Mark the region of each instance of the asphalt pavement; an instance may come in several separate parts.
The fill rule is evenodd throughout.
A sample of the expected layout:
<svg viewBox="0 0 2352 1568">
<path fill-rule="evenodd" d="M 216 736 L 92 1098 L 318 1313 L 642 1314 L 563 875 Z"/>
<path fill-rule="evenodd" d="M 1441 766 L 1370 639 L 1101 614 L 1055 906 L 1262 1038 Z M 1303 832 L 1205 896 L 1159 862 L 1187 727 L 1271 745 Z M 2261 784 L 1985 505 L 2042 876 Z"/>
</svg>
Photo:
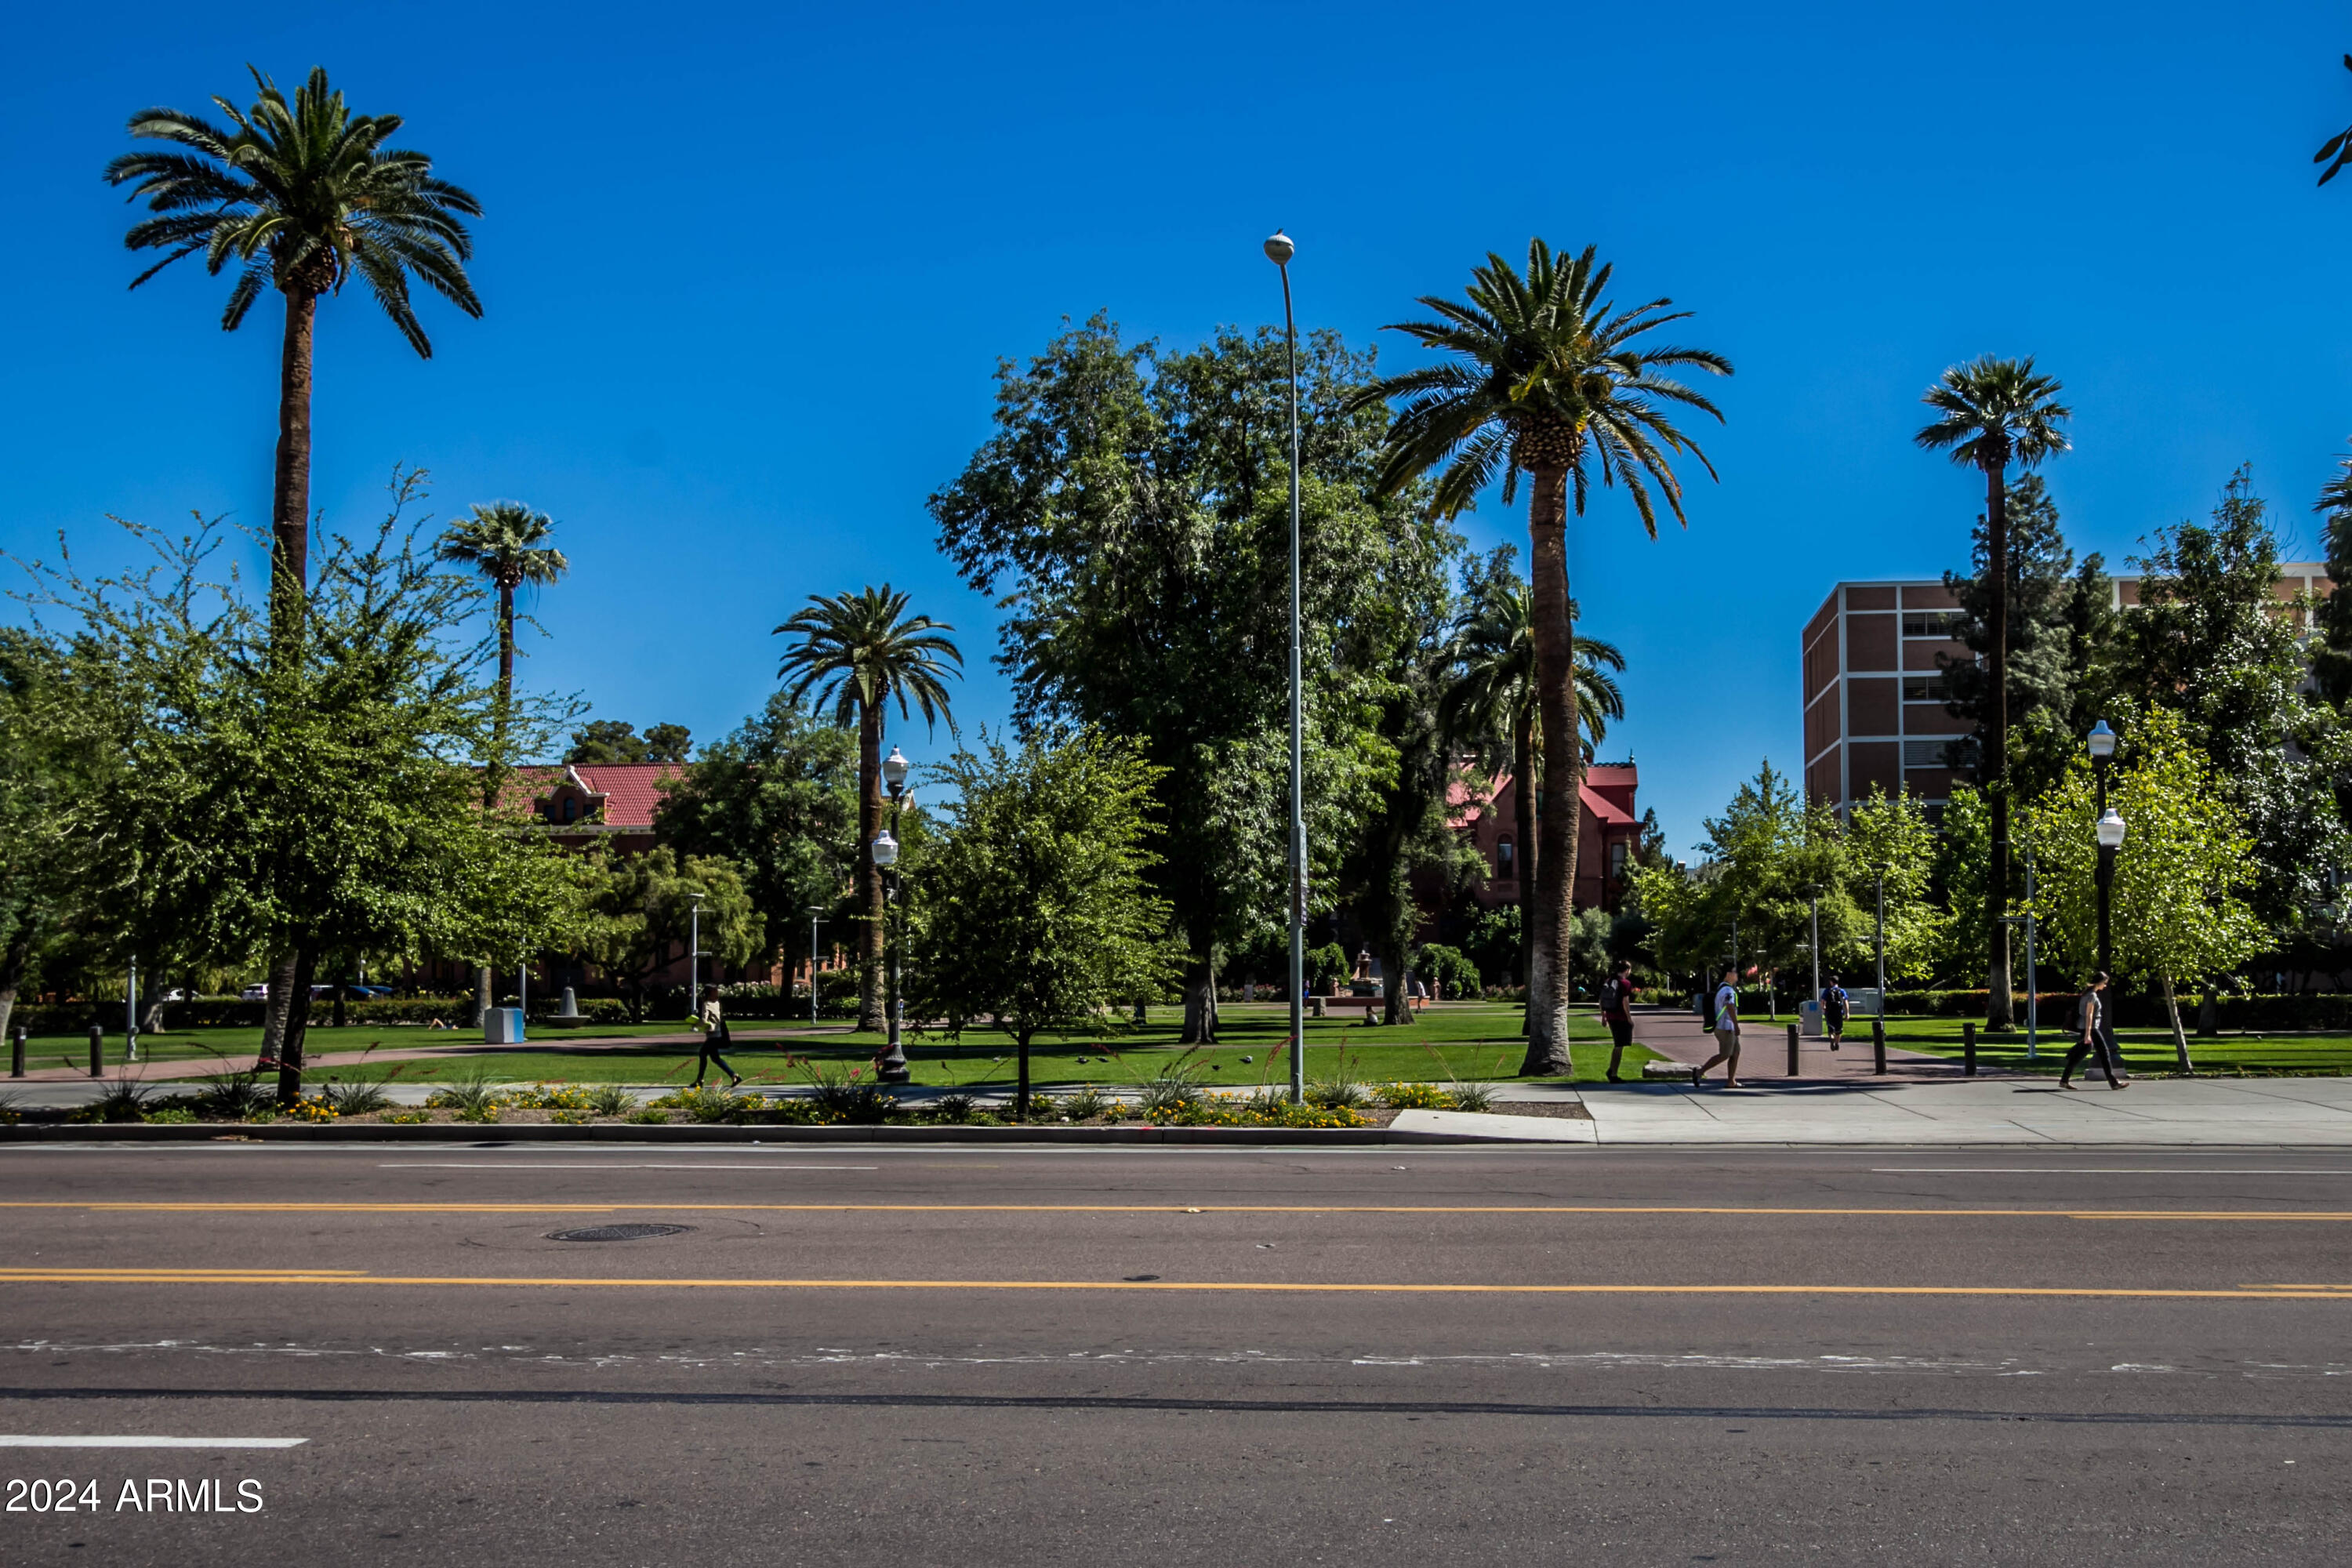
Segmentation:
<svg viewBox="0 0 2352 1568">
<path fill-rule="evenodd" d="M 2338 1563 L 2352 1547 L 2352 1156 L 2326 1151 L 1838 1150 L 1459 1147 L 1229 1150 L 514 1147 L 0 1146 L 0 1562 L 13 1563 Z M 553 1239 L 616 1226 L 683 1227 L 632 1239 Z M 58 1478 L 99 1506 L 56 1511 Z"/>
</svg>

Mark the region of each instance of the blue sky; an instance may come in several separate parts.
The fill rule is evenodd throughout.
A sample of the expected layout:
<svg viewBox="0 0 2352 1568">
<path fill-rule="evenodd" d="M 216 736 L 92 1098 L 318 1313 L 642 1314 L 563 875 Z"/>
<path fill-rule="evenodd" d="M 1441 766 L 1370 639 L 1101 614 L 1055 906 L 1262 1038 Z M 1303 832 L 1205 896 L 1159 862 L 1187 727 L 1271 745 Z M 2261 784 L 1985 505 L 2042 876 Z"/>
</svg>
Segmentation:
<svg viewBox="0 0 2352 1568">
<path fill-rule="evenodd" d="M 958 707 L 966 722 L 1003 718 L 992 610 L 936 556 L 923 501 L 988 434 L 993 366 L 1096 309 L 1171 343 L 1279 318 L 1277 282 L 1257 243 L 1276 224 L 1296 236 L 1301 320 L 1366 342 L 1424 292 L 1456 292 L 1485 250 L 1598 243 L 1629 299 L 1665 293 L 1698 313 L 1686 334 L 1733 357 L 1713 485 L 1695 475 L 1689 531 L 1648 542 L 1620 496 L 1603 492 L 1575 533 L 1571 567 L 1589 630 L 1626 647 L 1629 717 L 1614 736 L 1680 850 L 1760 759 L 1798 763 L 1798 629 L 1835 578 L 1931 574 L 1963 561 L 1978 482 L 1911 445 L 1919 393 L 1945 365 L 1982 353 L 2032 353 L 2067 384 L 2078 447 L 2048 472 L 2075 546 L 2122 558 L 2153 528 L 2203 510 L 2242 461 L 2304 555 L 2317 550 L 2307 506 L 2352 429 L 2352 178 L 2315 192 L 2309 153 L 2352 118 L 2352 26 L 2336 6 L 706 6 L 663 12 L 589 3 L 553 7 L 415 5 L 223 26 L 184 6 L 46 7 L 11 24 L 18 68 L 0 123 L 24 195 L 0 266 L 9 374 L 0 377 L 0 549 L 47 555 L 59 529 L 104 559 L 109 512 L 163 523 L 196 510 L 267 519 L 278 316 L 267 305 L 235 336 L 216 330 L 224 286 L 186 264 L 133 295 L 120 235 L 131 215 L 98 178 L 133 109 L 243 94 L 247 59 L 290 82 L 322 62 L 362 110 L 404 114 L 410 142 L 478 195 L 480 322 L 427 305 L 436 357 L 420 363 L 356 292 L 321 312 L 314 498 L 336 523 L 371 521 L 395 461 L 428 468 L 441 510 L 515 496 L 555 515 L 574 574 L 539 600 L 525 678 L 639 725 L 673 719 L 715 739 L 772 690 L 776 623 L 809 595 L 888 579 L 961 630 L 974 669 Z M 1524 520 L 1491 504 L 1466 523 L 1475 542 L 1524 538 Z"/>
</svg>

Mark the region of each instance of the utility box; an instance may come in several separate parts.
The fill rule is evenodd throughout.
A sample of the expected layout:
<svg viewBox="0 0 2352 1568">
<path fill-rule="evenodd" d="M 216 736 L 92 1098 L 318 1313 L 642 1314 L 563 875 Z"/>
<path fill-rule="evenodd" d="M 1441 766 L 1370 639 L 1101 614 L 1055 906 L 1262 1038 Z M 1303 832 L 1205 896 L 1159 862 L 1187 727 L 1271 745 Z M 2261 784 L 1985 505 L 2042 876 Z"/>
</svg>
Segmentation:
<svg viewBox="0 0 2352 1568">
<path fill-rule="evenodd" d="M 525 1043 L 523 1010 L 517 1008 L 492 1008 L 485 1011 L 485 1043 L 496 1045 L 513 1045 Z"/>
<path fill-rule="evenodd" d="M 1874 987 L 1853 987 L 1848 990 L 1850 1016 L 1857 1017 L 1877 1017 L 1883 1016 L 1884 1005 L 1883 992 Z"/>
<path fill-rule="evenodd" d="M 1802 1037 L 1819 1038 L 1824 1035 L 1822 1005 L 1818 1000 L 1806 1000 L 1800 1003 L 1799 1013 L 1800 1033 Z"/>
</svg>

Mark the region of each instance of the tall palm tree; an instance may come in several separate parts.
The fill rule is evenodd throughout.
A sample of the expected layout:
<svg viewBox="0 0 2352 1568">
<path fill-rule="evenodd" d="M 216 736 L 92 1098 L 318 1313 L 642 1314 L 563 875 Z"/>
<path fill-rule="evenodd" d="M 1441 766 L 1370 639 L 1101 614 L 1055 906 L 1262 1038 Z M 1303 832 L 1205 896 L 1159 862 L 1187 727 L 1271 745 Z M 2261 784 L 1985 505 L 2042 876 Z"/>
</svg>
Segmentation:
<svg viewBox="0 0 2352 1568">
<path fill-rule="evenodd" d="M 554 526 L 551 518 L 518 501 L 504 500 L 475 505 L 469 517 L 447 529 L 436 545 L 439 560 L 474 567 L 498 590 L 499 703 L 494 747 L 499 763 L 506 759 L 512 697 L 516 591 L 523 585 L 551 586 L 569 570 L 566 556 L 548 544 Z"/>
<path fill-rule="evenodd" d="M 461 218 L 480 216 L 475 196 L 433 175 L 427 155 L 387 145 L 404 124 L 400 117 L 352 115 L 321 68 L 313 69 L 290 103 L 271 80 L 251 67 L 258 97 L 246 111 L 217 96 L 212 100 L 228 124 L 166 107 L 142 110 L 128 121 L 131 137 L 171 143 L 173 151 L 133 152 L 112 160 L 104 175 L 111 185 L 131 184 L 152 215 L 126 232 L 127 247 L 169 251 L 131 285 L 134 289 L 177 259 L 202 252 L 209 274 L 238 268 L 222 319 L 223 330 L 236 331 L 265 287 L 275 287 L 286 300 L 273 506 L 272 614 L 274 629 L 288 629 L 298 616 L 307 584 L 313 344 L 318 301 L 357 275 L 418 355 L 430 358 L 431 345 L 409 302 L 411 274 L 476 318 L 482 310 L 463 266 L 472 244 Z"/>
<path fill-rule="evenodd" d="M 860 914 L 860 1029 L 877 1030 L 887 1027 L 880 984 L 885 912 L 882 886 L 872 861 L 871 846 L 882 824 L 881 751 L 887 707 L 895 697 L 902 720 L 908 717 L 910 697 L 929 727 L 945 716 L 952 722 L 943 677 L 961 675 L 961 650 L 943 634 L 955 629 L 927 616 L 906 616 L 908 595 L 886 584 L 854 594 L 811 595 L 810 604 L 774 630 L 800 640 L 782 656 L 778 679 L 792 680 L 787 695 L 796 703 L 814 689 L 817 707 L 832 704 L 835 724 L 858 729 L 861 807 L 856 894 Z"/>
<path fill-rule="evenodd" d="M 1543 795 L 1528 946 L 1529 1042 L 1523 1074 L 1568 1072 L 1569 955 L 1581 765 L 1571 704 L 1575 644 L 1565 542 L 1570 503 L 1582 515 L 1592 479 L 1626 488 L 1645 529 L 1655 537 L 1658 500 L 1683 522 L 1682 489 L 1670 458 L 1686 451 L 1714 476 L 1702 450 L 1672 422 L 1673 405 L 1722 417 L 1708 399 L 1663 372 L 1683 366 L 1726 376 L 1733 368 L 1720 353 L 1684 345 L 1642 346 L 1645 333 L 1685 317 L 1663 298 L 1621 310 L 1604 296 L 1612 272 L 1590 247 L 1570 260 L 1532 239 L 1524 275 L 1497 253 L 1475 270 L 1465 301 L 1422 297 L 1439 319 L 1391 326 L 1447 356 L 1442 363 L 1374 383 L 1356 401 L 1405 400 L 1393 423 L 1381 486 L 1389 493 L 1435 469 L 1438 510 L 1456 515 L 1498 477 L 1506 506 L 1515 501 L 1518 474 L 1528 475 L 1533 638 Z"/>
<path fill-rule="evenodd" d="M 2005 1030 L 2013 1025 L 2007 914 L 2010 861 L 2007 781 L 2008 692 L 2006 685 L 2009 574 L 2006 471 L 2011 461 L 2027 470 L 2070 445 L 2060 426 L 2072 412 L 2056 399 L 2062 389 L 2057 379 L 2035 373 L 2032 359 L 2012 360 L 1987 356 L 1947 370 L 1922 398 L 1939 416 L 1916 433 L 1916 444 L 1928 450 L 1948 450 L 1955 463 L 1981 470 L 1986 487 L 1989 645 L 1985 668 L 1990 700 L 1983 737 L 1981 775 L 1991 807 L 1991 857 L 1987 889 L 1990 941 L 1988 1027 Z"/>
<path fill-rule="evenodd" d="M 1521 984 L 1527 983 L 1533 879 L 1537 850 L 1536 809 L 1541 713 L 1535 671 L 1531 596 L 1527 584 L 1513 574 L 1478 584 L 1457 627 L 1455 648 L 1462 670 L 1445 700 L 1445 716 L 1453 736 L 1498 762 L 1507 752 L 1514 785 L 1514 873 L 1521 918 Z M 1575 689 L 1584 762 L 1591 763 L 1610 722 L 1623 717 L 1623 696 L 1612 676 L 1624 668 L 1624 655 L 1612 643 L 1581 637 L 1575 641 Z M 1570 602 L 1570 621 L 1578 619 L 1576 604 Z"/>
</svg>

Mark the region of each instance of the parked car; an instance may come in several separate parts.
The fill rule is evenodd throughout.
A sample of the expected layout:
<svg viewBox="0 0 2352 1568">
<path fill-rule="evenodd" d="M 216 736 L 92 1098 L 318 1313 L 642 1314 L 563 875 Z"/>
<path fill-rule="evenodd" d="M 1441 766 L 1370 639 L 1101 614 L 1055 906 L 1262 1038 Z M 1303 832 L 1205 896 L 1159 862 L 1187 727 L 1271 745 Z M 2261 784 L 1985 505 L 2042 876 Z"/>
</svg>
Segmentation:
<svg viewBox="0 0 2352 1568">
<path fill-rule="evenodd" d="M 268 988 L 266 983 L 248 985 L 240 992 L 239 998 L 244 1001 L 267 1001 L 268 994 Z"/>
</svg>

